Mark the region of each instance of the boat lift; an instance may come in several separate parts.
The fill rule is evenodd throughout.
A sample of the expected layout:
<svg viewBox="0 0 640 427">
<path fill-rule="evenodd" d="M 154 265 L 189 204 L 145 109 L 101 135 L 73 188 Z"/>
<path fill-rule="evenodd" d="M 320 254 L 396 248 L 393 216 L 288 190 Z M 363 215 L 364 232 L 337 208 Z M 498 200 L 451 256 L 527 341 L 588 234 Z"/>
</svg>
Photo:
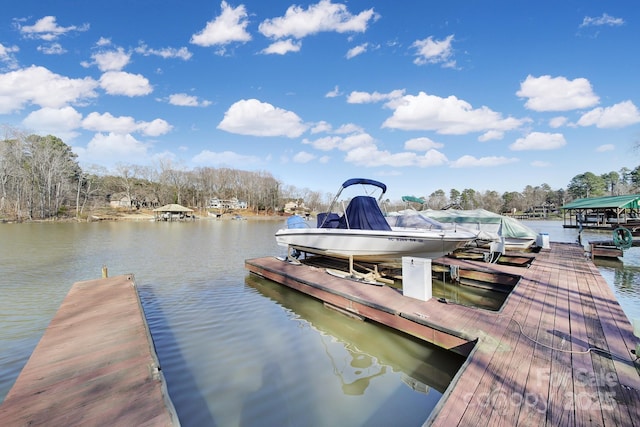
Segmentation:
<svg viewBox="0 0 640 427">
<path fill-rule="evenodd" d="M 344 271 L 336 268 L 325 268 L 326 272 L 336 277 L 344 278 L 364 283 L 377 285 L 386 284 L 392 285 L 396 282 L 392 279 L 387 278 L 379 271 L 377 263 L 371 261 L 372 268 L 360 264 L 358 267 L 366 270 L 366 273 L 356 270 L 355 263 L 353 255 L 328 254 L 310 248 L 293 245 L 288 246 L 286 261 L 296 264 L 300 264 L 299 257 L 301 253 L 312 254 L 342 260 L 348 260 L 348 271 Z"/>
</svg>

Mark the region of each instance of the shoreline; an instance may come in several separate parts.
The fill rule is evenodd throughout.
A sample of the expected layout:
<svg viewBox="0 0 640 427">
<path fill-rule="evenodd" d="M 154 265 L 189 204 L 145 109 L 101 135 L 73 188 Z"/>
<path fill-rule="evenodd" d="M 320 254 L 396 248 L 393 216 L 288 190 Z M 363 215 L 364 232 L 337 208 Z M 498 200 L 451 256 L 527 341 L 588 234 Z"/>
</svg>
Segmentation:
<svg viewBox="0 0 640 427">
<path fill-rule="evenodd" d="M 20 220 L 0 218 L 0 223 L 49 223 L 72 222 L 98 222 L 111 221 L 115 222 L 120 221 L 154 221 L 156 217 L 152 210 L 143 210 L 134 212 L 114 211 L 100 211 L 92 212 L 79 219 L 75 217 L 71 217 L 28 220 Z M 220 221 L 237 220 L 239 216 L 241 220 L 266 221 L 286 220 L 292 214 L 284 215 L 271 214 L 267 215 L 256 214 L 253 212 L 236 212 L 234 213 L 226 213 L 219 216 L 210 216 L 199 214 L 194 215 L 196 220 L 215 220 Z M 530 218 L 525 221 L 562 221 L 562 217 L 552 217 L 550 218 Z"/>
<path fill-rule="evenodd" d="M 22 220 L 0 218 L 0 224 L 29 223 L 55 223 L 76 222 L 80 223 L 132 221 L 132 222 L 145 221 L 155 221 L 156 216 L 152 213 L 143 212 L 137 213 L 127 213 L 115 212 L 113 213 L 92 213 L 82 218 L 69 217 L 61 218 Z M 224 214 L 219 217 L 211 216 L 195 215 L 195 220 L 214 221 L 222 221 L 237 220 L 238 215 L 242 220 L 257 221 L 272 221 L 285 220 L 289 216 L 281 215 L 259 215 L 251 213 L 239 213 L 235 214 Z M 189 222 L 192 220 L 182 220 L 177 222 Z"/>
</svg>

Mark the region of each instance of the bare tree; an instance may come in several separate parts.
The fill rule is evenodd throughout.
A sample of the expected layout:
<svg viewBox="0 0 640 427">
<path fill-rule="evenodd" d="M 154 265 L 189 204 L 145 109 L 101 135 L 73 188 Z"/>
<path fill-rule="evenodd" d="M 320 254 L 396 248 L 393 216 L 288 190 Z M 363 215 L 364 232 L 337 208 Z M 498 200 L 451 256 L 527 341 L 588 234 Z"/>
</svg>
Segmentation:
<svg viewBox="0 0 640 427">
<path fill-rule="evenodd" d="M 441 209 L 448 204 L 447 198 L 445 193 L 442 189 L 438 189 L 429 195 L 427 206 L 432 209 Z"/>
<path fill-rule="evenodd" d="M 99 177 L 106 175 L 106 168 L 94 164 L 86 171 L 81 172 L 77 181 L 76 206 L 76 217 L 79 218 L 83 213 L 87 202 L 94 197 L 94 195 L 98 194 L 101 189 L 102 179 Z"/>
<path fill-rule="evenodd" d="M 185 168 L 180 165 L 174 165 L 172 161 L 168 160 L 160 161 L 160 176 L 161 182 L 171 189 L 173 195 L 172 202 L 180 204 L 182 203 L 182 196 L 189 185 L 188 175 Z"/>
<path fill-rule="evenodd" d="M 120 163 L 116 165 L 116 184 L 121 192 L 124 194 L 128 201 L 128 209 L 132 210 L 135 198 L 134 193 L 134 189 L 137 175 L 139 171 L 139 167 L 131 164 Z"/>
</svg>

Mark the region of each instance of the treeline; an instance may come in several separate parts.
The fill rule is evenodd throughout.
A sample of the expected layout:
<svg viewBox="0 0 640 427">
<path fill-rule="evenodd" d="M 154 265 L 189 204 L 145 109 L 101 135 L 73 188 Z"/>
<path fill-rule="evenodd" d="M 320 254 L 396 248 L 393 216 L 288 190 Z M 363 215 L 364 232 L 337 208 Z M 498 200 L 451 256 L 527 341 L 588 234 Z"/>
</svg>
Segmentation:
<svg viewBox="0 0 640 427">
<path fill-rule="evenodd" d="M 539 186 L 526 186 L 522 192 L 506 192 L 501 194 L 495 191 L 477 192 L 472 189 L 466 189 L 461 192 L 455 189 L 450 190 L 448 195 L 442 190 L 438 190 L 432 193 L 427 197 L 422 197 L 425 207 L 433 209 L 441 209 L 448 206 L 453 206 L 463 209 L 476 209 L 480 208 L 498 213 L 543 211 L 548 213 L 559 209 L 562 205 L 579 198 L 636 194 L 640 191 L 640 165 L 634 169 L 623 168 L 617 172 L 613 171 L 602 175 L 596 175 L 590 172 L 586 172 L 573 177 L 566 189 L 553 190 L 547 183 Z"/>
<path fill-rule="evenodd" d="M 285 204 L 290 201 L 303 202 L 305 207 L 313 212 L 326 208 L 333 195 L 283 184 L 268 172 L 254 172 L 225 168 L 204 167 L 190 170 L 168 161 L 151 166 L 120 164 L 112 172 L 98 166 L 82 170 L 77 161 L 77 157 L 62 140 L 54 136 L 27 135 L 13 129 L 5 129 L 5 136 L 0 141 L 0 219 L 13 220 L 27 220 L 72 217 L 83 218 L 92 212 L 109 206 L 112 201 L 126 201 L 126 209 L 152 208 L 175 202 L 196 209 L 206 209 L 213 197 L 225 200 L 233 198 L 246 202 L 249 208 L 257 213 L 275 214 L 282 211 Z M 565 189 L 554 190 L 548 185 L 528 186 L 521 192 L 509 192 L 501 194 L 495 191 L 477 192 L 472 189 L 450 190 L 448 194 L 441 189 L 422 197 L 425 207 L 436 209 L 451 206 L 467 209 L 483 208 L 495 212 L 526 211 L 542 206 L 553 210 L 577 198 L 607 195 L 636 194 L 640 186 L 640 166 L 632 170 L 624 168 L 620 171 L 598 176 L 589 172 L 574 177 Z M 387 208 L 396 210 L 406 207 L 403 202 L 386 200 Z"/>
<path fill-rule="evenodd" d="M 203 209 L 207 207 L 211 198 L 230 199 L 234 197 L 246 202 L 250 208 L 256 211 L 275 212 L 282 202 L 282 184 L 267 172 L 252 172 L 223 168 L 198 168 L 191 171 L 170 162 L 161 162 L 154 167 L 125 164 L 119 164 L 112 172 L 100 167 L 93 167 L 83 170 L 77 162 L 77 155 L 60 139 L 54 136 L 25 135 L 13 130 L 6 130 L 4 138 L 0 140 L 0 219 L 20 221 L 69 217 L 85 218 L 90 212 L 110 206 L 110 201 L 125 202 L 127 209 L 153 208 L 171 203 L 176 203 Z"/>
</svg>

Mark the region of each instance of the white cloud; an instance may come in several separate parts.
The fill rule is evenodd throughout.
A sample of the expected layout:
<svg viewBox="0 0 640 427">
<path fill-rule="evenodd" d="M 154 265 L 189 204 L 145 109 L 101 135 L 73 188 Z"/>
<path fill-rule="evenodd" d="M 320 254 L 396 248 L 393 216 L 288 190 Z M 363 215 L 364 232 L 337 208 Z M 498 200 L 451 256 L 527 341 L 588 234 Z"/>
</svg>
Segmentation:
<svg viewBox="0 0 640 427">
<path fill-rule="evenodd" d="M 4 63 L 8 69 L 16 69 L 18 66 L 18 62 L 14 54 L 19 52 L 19 47 L 14 45 L 15 46 L 6 46 L 0 43 L 0 63 Z"/>
<path fill-rule="evenodd" d="M 262 102 L 256 99 L 239 100 L 232 105 L 225 113 L 223 120 L 218 124 L 217 128 L 231 133 L 256 136 L 285 136 L 291 138 L 299 137 L 307 130 L 308 126 L 303 123 L 299 116 L 290 111 L 275 107 L 270 104 Z"/>
<path fill-rule="evenodd" d="M 100 71 L 120 71 L 130 62 L 131 54 L 124 51 L 124 50 L 121 46 L 115 50 L 101 52 L 93 54 L 92 58 Z"/>
<path fill-rule="evenodd" d="M 191 37 L 190 43 L 204 47 L 217 46 L 224 46 L 233 42 L 246 42 L 251 40 L 251 35 L 245 30 L 249 22 L 245 6 L 241 5 L 233 9 L 226 1 L 221 1 L 221 14 L 212 21 L 206 23 L 205 28 Z"/>
<path fill-rule="evenodd" d="M 144 56 L 152 56 L 150 55 L 158 56 L 165 59 L 176 58 L 181 59 L 186 61 L 190 59 L 193 55 L 186 47 L 182 47 L 178 49 L 169 47 L 166 48 L 156 49 L 149 48 L 146 44 L 140 43 L 138 47 L 135 50 L 135 52 Z"/>
<path fill-rule="evenodd" d="M 72 107 L 68 106 L 67 107 L 57 108 L 46 107 L 32 112 L 26 116 L 22 123 L 25 127 L 38 134 L 43 135 L 55 135 L 66 141 L 74 138 L 79 134 L 73 130 L 79 127 L 83 116 Z"/>
<path fill-rule="evenodd" d="M 362 127 L 352 123 L 346 123 L 348 124 L 344 124 L 337 128 L 334 132 L 337 134 L 344 134 L 357 133 L 361 133 L 365 131 Z"/>
<path fill-rule="evenodd" d="M 598 146 L 596 149 L 597 152 L 600 152 L 613 151 L 615 148 L 614 144 L 605 144 Z"/>
<path fill-rule="evenodd" d="M 509 148 L 514 151 L 533 150 L 552 150 L 560 148 L 567 144 L 563 134 L 555 133 L 532 132 L 522 138 L 518 138 Z"/>
<path fill-rule="evenodd" d="M 88 99 L 97 97 L 95 90 L 98 84 L 92 78 L 72 79 L 56 74 L 43 67 L 37 66 L 30 67 L 0 74 L 0 114 L 21 110 L 27 104 L 33 104 L 41 107 L 60 108 L 69 104 L 83 102 Z"/>
<path fill-rule="evenodd" d="M 289 7 L 284 16 L 265 20 L 259 26 L 259 30 L 266 38 L 279 39 L 292 37 L 298 39 L 321 32 L 336 32 L 340 33 L 351 32 L 365 32 L 370 21 L 375 21 L 379 17 L 372 8 L 353 16 L 347 9 L 346 5 L 333 3 L 329 0 L 322 0 L 318 3 L 310 5 L 306 10 L 299 6 L 295 5 Z"/>
<path fill-rule="evenodd" d="M 297 41 L 294 41 L 290 39 L 287 39 L 274 42 L 266 48 L 261 51 L 261 53 L 266 54 L 277 54 L 284 55 L 290 52 L 296 52 L 300 51 L 301 47 L 301 42 Z"/>
<path fill-rule="evenodd" d="M 382 127 L 406 130 L 436 131 L 437 133 L 459 135 L 475 132 L 485 132 L 491 130 L 504 131 L 516 129 L 528 120 L 523 119 L 505 118 L 500 114 L 491 110 L 485 106 L 475 109 L 468 103 L 453 96 L 443 98 L 421 92 L 417 95 L 407 95 L 394 102 L 395 110 L 392 116 L 384 121 Z"/>
<path fill-rule="evenodd" d="M 95 132 L 107 132 L 119 134 L 124 134 L 134 132 L 136 129 L 136 124 L 134 118 L 129 116 L 125 116 L 115 117 L 109 113 L 100 114 L 96 112 L 91 112 L 82 122 L 83 128 Z"/>
<path fill-rule="evenodd" d="M 338 136 L 328 136 L 326 137 L 320 138 L 312 141 L 307 139 L 303 139 L 302 143 L 310 145 L 314 148 L 318 150 L 325 151 L 330 151 L 337 148 L 342 140 L 342 138 Z"/>
<path fill-rule="evenodd" d="M 355 148 L 373 146 L 374 142 L 373 138 L 368 134 L 363 132 L 361 133 L 357 133 L 344 137 L 342 141 L 337 148 L 343 151 L 351 150 Z"/>
<path fill-rule="evenodd" d="M 158 136 L 169 132 L 172 128 L 167 122 L 161 119 L 156 119 L 151 122 L 136 122 L 131 116 L 125 116 L 115 117 L 109 113 L 100 114 L 96 112 L 91 112 L 82 122 L 82 128 L 96 132 L 108 132 L 112 134 L 127 134 L 135 132 L 140 132 L 146 135 L 153 136 Z"/>
<path fill-rule="evenodd" d="M 478 139 L 480 142 L 484 142 L 492 140 L 500 140 L 504 138 L 504 131 L 490 130 L 480 136 Z"/>
<path fill-rule="evenodd" d="M 364 43 L 348 50 L 346 57 L 347 59 L 351 59 L 366 52 L 367 51 L 368 43 Z"/>
<path fill-rule="evenodd" d="M 444 147 L 444 144 L 435 142 L 430 139 L 426 137 L 421 137 L 419 138 L 415 138 L 405 141 L 404 146 L 404 150 L 417 151 L 427 151 L 431 149 Z"/>
<path fill-rule="evenodd" d="M 67 50 L 62 47 L 63 46 L 58 43 L 52 43 L 48 45 L 38 46 L 37 49 L 40 52 L 47 55 L 59 55 L 63 54 L 67 52 Z"/>
<path fill-rule="evenodd" d="M 326 94 L 325 95 L 326 98 L 333 98 L 341 95 L 341 92 L 339 91 L 339 87 L 336 85 L 332 91 L 330 91 Z"/>
<path fill-rule="evenodd" d="M 261 160 L 255 156 L 242 155 L 231 151 L 217 152 L 213 152 L 208 150 L 204 150 L 192 158 L 192 162 L 196 164 L 207 165 L 214 165 L 235 166 L 244 168 L 249 164 L 255 164 L 260 163 Z"/>
<path fill-rule="evenodd" d="M 82 32 L 89 30 L 89 24 L 84 24 L 81 26 L 76 26 L 62 27 L 57 24 L 55 16 L 46 16 L 36 21 L 35 25 L 27 26 L 20 26 L 18 27 L 21 34 L 26 38 L 39 39 L 47 41 L 51 41 L 56 39 L 61 36 L 73 31 Z"/>
<path fill-rule="evenodd" d="M 563 116 L 559 116 L 553 118 L 549 120 L 549 126 L 552 128 L 558 128 L 563 126 L 567 124 L 568 122 L 568 118 Z"/>
<path fill-rule="evenodd" d="M 304 164 L 309 162 L 315 159 L 317 157 L 316 156 L 310 153 L 303 151 L 301 151 L 294 155 L 292 160 L 296 163 L 299 163 Z"/>
<path fill-rule="evenodd" d="M 357 104 L 374 103 L 384 101 L 391 101 L 396 100 L 403 97 L 405 93 L 405 89 L 400 89 L 385 93 L 380 93 L 376 91 L 372 93 L 354 91 L 347 97 L 347 102 L 353 104 Z"/>
<path fill-rule="evenodd" d="M 418 65 L 431 64 L 443 64 L 444 67 L 455 67 L 456 63 L 455 60 L 451 59 L 453 55 L 452 43 L 454 39 L 454 35 L 450 35 L 442 40 L 434 40 L 432 36 L 422 40 L 416 40 L 411 46 L 417 50 L 415 62 L 414 63 Z"/>
<path fill-rule="evenodd" d="M 510 158 L 499 156 L 491 156 L 479 158 L 473 157 L 475 156 L 465 155 L 456 160 L 449 165 L 453 168 L 483 167 L 494 167 L 512 163 L 520 161 L 516 158 Z"/>
<path fill-rule="evenodd" d="M 171 131 L 173 127 L 169 123 L 162 119 L 155 119 L 150 122 L 138 122 L 138 130 L 144 134 L 150 136 L 158 136 L 163 135 Z"/>
<path fill-rule="evenodd" d="M 348 136 L 328 136 L 313 140 L 303 139 L 302 143 L 305 144 L 310 145 L 318 150 L 327 151 L 338 149 L 342 151 L 348 151 L 360 147 L 365 147 L 375 145 L 374 140 L 371 136 L 355 125 L 348 124 L 333 132 L 336 134 L 346 135 Z"/>
<path fill-rule="evenodd" d="M 324 121 L 320 121 L 314 125 L 313 126 L 310 131 L 313 134 L 330 132 L 332 128 L 332 127 L 328 122 Z"/>
<path fill-rule="evenodd" d="M 446 165 L 449 161 L 445 155 L 439 151 L 434 149 L 430 149 L 421 157 L 417 157 L 417 166 L 424 167 Z"/>
<path fill-rule="evenodd" d="M 583 21 L 580 25 L 580 27 L 599 26 L 620 26 L 624 24 L 624 20 L 621 18 L 616 18 L 611 16 L 604 12 L 603 15 L 599 17 L 584 17 Z"/>
<path fill-rule="evenodd" d="M 122 134 L 112 133 L 106 134 L 98 133 L 91 139 L 86 148 L 78 147 L 73 149 L 78 155 L 81 162 L 87 164 L 99 164 L 107 166 L 112 166 L 123 161 L 123 159 L 136 159 L 136 163 L 148 158 L 148 152 L 149 144 L 144 143 L 137 140 L 130 134 Z"/>
<path fill-rule="evenodd" d="M 97 43 L 96 41 L 96 45 L 100 47 L 103 47 L 111 45 L 111 39 L 109 38 L 104 37 L 100 37 L 98 41 Z"/>
<path fill-rule="evenodd" d="M 394 153 L 384 150 L 380 150 L 374 145 L 368 145 L 351 149 L 344 158 L 346 162 L 355 164 L 359 166 L 370 167 L 390 166 L 391 167 L 408 167 L 412 166 L 423 167 L 438 166 L 448 163 L 446 156 L 436 150 L 430 150 L 422 156 L 414 152 L 406 152 Z"/>
<path fill-rule="evenodd" d="M 111 50 L 102 52 L 94 53 L 91 57 L 100 71 L 121 71 L 131 60 L 131 54 L 124 51 L 124 49 L 120 47 L 115 50 Z"/>
<path fill-rule="evenodd" d="M 599 97 L 593 91 L 590 82 L 584 78 L 577 78 L 573 80 L 569 80 L 564 77 L 553 77 L 546 75 L 539 77 L 534 77 L 530 75 L 521 83 L 520 88 L 516 95 L 521 98 L 528 98 L 525 107 L 535 111 L 564 111 L 591 107 L 599 103 Z"/>
<path fill-rule="evenodd" d="M 148 80 L 143 76 L 139 74 L 135 74 L 119 71 L 108 71 L 102 75 L 99 82 L 101 87 L 110 95 L 122 95 L 132 97 L 146 95 L 152 92 L 153 89 Z"/>
<path fill-rule="evenodd" d="M 604 108 L 600 107 L 592 110 L 584 114 L 578 121 L 578 125 L 583 126 L 589 126 L 594 125 L 599 128 L 619 128 L 635 124 L 640 122 L 640 112 L 636 106 L 629 100 Z"/>
<path fill-rule="evenodd" d="M 169 102 L 171 105 L 182 106 L 201 107 L 205 107 L 211 105 L 211 101 L 205 100 L 199 100 L 197 96 L 192 96 L 182 93 L 178 93 L 176 94 L 171 94 L 169 97 Z"/>
</svg>

